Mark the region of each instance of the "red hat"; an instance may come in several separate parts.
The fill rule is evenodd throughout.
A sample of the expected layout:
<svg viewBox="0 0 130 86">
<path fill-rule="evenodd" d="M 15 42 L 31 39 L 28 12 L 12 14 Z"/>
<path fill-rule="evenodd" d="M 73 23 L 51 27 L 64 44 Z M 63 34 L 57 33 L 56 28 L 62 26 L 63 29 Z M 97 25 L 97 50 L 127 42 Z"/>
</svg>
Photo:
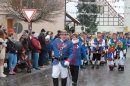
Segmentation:
<svg viewBox="0 0 130 86">
<path fill-rule="evenodd" d="M 26 52 L 25 51 L 24 47 L 23 49 L 22 47 L 22 53 Z"/>
<path fill-rule="evenodd" d="M 12 29 L 8 29 L 8 33 L 13 33 L 15 31 Z"/>
</svg>

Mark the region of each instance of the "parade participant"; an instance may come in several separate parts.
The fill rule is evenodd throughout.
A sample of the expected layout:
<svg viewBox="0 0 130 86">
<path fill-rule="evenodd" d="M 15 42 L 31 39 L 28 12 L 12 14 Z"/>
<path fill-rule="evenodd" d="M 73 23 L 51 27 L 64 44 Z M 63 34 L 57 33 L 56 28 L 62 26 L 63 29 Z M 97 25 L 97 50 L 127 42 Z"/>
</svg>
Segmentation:
<svg viewBox="0 0 130 86">
<path fill-rule="evenodd" d="M 79 40 L 82 44 L 85 49 L 85 32 L 84 32 L 80 34 L 78 38 Z M 82 53 L 81 52 L 82 58 L 82 63 L 81 68 L 85 69 L 83 68 L 85 68 L 84 63 L 84 59 L 83 61 L 84 58 Z"/>
<path fill-rule="evenodd" d="M 115 33 L 113 33 L 112 36 L 108 42 L 108 46 L 109 44 L 110 45 L 114 43 L 115 47 L 116 46 L 118 41 L 117 34 Z M 113 58 L 114 62 L 114 67 L 118 66 L 117 65 L 117 58 L 116 51 L 116 47 L 113 48 L 115 48 L 114 55 L 114 60 Z M 111 46 L 109 46 L 109 47 L 110 47 Z"/>
<path fill-rule="evenodd" d="M 68 33 L 64 30 L 60 32 L 60 37 L 59 39 L 55 39 L 52 43 L 48 42 L 46 42 L 46 44 L 47 48 L 55 50 L 54 51 L 54 59 L 52 63 L 53 66 L 52 73 L 53 82 L 54 86 L 59 86 L 58 78 L 61 73 L 61 78 L 62 78 L 61 82 L 61 86 L 66 86 L 67 82 L 67 79 L 68 71 L 66 66 L 69 66 L 70 63 L 73 58 L 74 51 L 73 48 L 74 50 L 73 43 L 71 41 L 67 40 L 67 37 Z M 46 40 L 47 40 L 51 39 L 49 37 L 51 36 L 46 36 Z"/>
<path fill-rule="evenodd" d="M 118 65 L 118 70 L 124 71 L 124 61 L 126 52 L 125 51 L 126 48 L 124 47 L 126 47 L 122 41 L 119 41 L 117 44 L 117 51 Z"/>
<path fill-rule="evenodd" d="M 79 67 L 82 65 L 81 60 L 82 59 L 81 52 L 82 52 L 84 59 L 85 63 L 87 61 L 87 57 L 84 47 L 81 42 L 80 42 L 78 38 L 78 34 L 77 33 L 73 33 L 72 38 L 72 42 L 74 46 L 74 56 L 70 64 L 70 69 L 72 77 L 72 82 L 73 80 L 72 86 L 77 86 L 78 75 L 79 71 Z"/>
<path fill-rule="evenodd" d="M 12 75 L 17 73 L 14 72 L 14 69 L 17 63 L 17 55 L 18 51 L 17 47 L 15 43 L 16 41 L 14 39 L 14 33 L 13 29 L 8 29 L 8 35 L 7 48 L 6 47 L 7 50 L 6 51 L 8 54 L 9 68 L 10 72 L 8 73 Z"/>
<path fill-rule="evenodd" d="M 5 53 L 5 47 L 7 47 L 6 41 L 5 40 L 5 36 L 3 30 L 0 30 L 0 77 L 5 77 L 7 76 L 3 73 L 4 71 L 4 66 L 3 63 L 4 65 Z"/>
<path fill-rule="evenodd" d="M 107 46 L 108 42 L 107 44 L 107 39 L 105 35 L 105 33 L 102 34 L 102 39 L 106 40 L 105 41 L 105 44 L 104 49 L 101 55 L 101 59 L 100 64 L 103 65 L 104 65 L 105 61 L 106 63 L 105 56 L 106 52 L 108 48 L 107 49 L 108 44 Z"/>
<path fill-rule="evenodd" d="M 107 54 L 108 63 L 110 70 L 113 70 L 114 66 L 114 62 L 113 59 L 114 61 L 114 57 L 115 47 L 114 49 L 115 45 L 114 43 L 111 43 L 109 46 Z"/>
<path fill-rule="evenodd" d="M 93 70 L 95 63 L 95 59 L 97 62 L 97 66 L 96 67 L 98 70 L 101 58 L 101 55 L 103 51 L 103 49 L 105 45 L 105 41 L 106 40 L 102 39 L 102 35 L 101 32 L 98 32 L 97 35 L 97 37 L 93 39 L 92 38 L 91 45 L 93 49 L 92 52 L 93 52 L 92 65 L 91 69 L 92 68 Z"/>
<path fill-rule="evenodd" d="M 124 40 L 124 36 L 123 33 L 120 33 L 118 40 L 122 42 L 123 42 L 123 49 L 124 47 L 123 51 L 125 58 L 126 56 L 127 44 L 125 43 L 127 43 L 125 39 Z"/>
</svg>

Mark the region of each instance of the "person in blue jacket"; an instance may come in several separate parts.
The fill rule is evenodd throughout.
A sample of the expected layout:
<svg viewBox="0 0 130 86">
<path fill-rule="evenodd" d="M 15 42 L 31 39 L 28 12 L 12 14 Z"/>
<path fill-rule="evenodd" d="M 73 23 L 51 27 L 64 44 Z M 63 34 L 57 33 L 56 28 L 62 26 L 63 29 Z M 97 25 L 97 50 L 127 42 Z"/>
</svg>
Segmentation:
<svg viewBox="0 0 130 86">
<path fill-rule="evenodd" d="M 73 43 L 71 41 L 67 40 L 67 37 L 68 33 L 64 30 L 60 32 L 60 38 L 56 39 L 51 43 L 49 41 L 50 37 L 48 34 L 45 39 L 46 39 L 46 47 L 49 49 L 53 49 L 54 53 L 54 56 L 52 64 L 53 66 L 52 70 L 52 74 L 53 82 L 54 86 L 59 86 L 58 78 L 61 73 L 61 78 L 62 78 L 61 82 L 61 86 L 66 86 L 67 80 L 68 71 L 67 66 L 69 66 L 71 61 L 72 61 L 74 53 Z"/>
<path fill-rule="evenodd" d="M 73 55 L 74 53 L 74 55 L 72 60 L 70 64 L 70 70 L 72 77 L 72 82 L 73 80 L 72 86 L 77 86 L 77 82 L 78 78 L 79 68 L 82 64 L 82 59 L 81 52 L 82 52 L 84 59 L 84 61 L 87 61 L 87 56 L 85 50 L 85 48 L 83 46 L 81 41 L 79 41 L 78 36 L 78 34 L 77 33 L 73 33 L 72 37 L 72 41 L 74 48 L 73 46 L 74 51 Z"/>
</svg>

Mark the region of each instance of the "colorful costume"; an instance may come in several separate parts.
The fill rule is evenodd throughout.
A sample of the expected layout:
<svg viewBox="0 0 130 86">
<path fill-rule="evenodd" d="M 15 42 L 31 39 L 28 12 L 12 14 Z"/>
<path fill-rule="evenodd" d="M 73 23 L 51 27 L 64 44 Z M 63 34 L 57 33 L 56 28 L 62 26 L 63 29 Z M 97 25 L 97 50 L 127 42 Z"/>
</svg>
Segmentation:
<svg viewBox="0 0 130 86">
<path fill-rule="evenodd" d="M 118 70 L 124 71 L 124 61 L 126 52 L 125 51 L 126 47 L 124 43 L 121 41 L 119 41 L 117 45 L 117 51 L 118 65 Z"/>
<path fill-rule="evenodd" d="M 68 71 L 66 66 L 70 66 L 69 65 L 72 60 L 74 56 L 74 52 L 73 48 L 74 50 L 73 44 L 72 42 L 68 40 L 64 40 L 64 41 L 61 39 L 56 39 L 51 43 L 48 42 L 46 45 L 48 49 L 52 49 L 54 52 L 54 59 L 52 63 L 53 67 L 52 72 L 53 82 L 54 86 L 59 86 L 58 83 L 59 85 L 58 78 L 61 73 L 61 77 L 63 79 L 61 80 L 62 86 L 66 86 L 67 83 L 67 79 Z M 63 31 L 59 34 L 67 34 L 67 32 L 65 31 Z M 48 37 L 50 36 L 46 36 L 45 40 L 46 38 L 46 40 L 51 38 Z"/>
<path fill-rule="evenodd" d="M 114 65 L 114 61 L 112 60 L 114 60 L 114 56 L 115 48 L 114 49 L 115 44 L 113 43 L 109 45 L 110 47 L 109 46 L 107 55 L 108 63 L 110 70 L 113 70 Z"/>
<path fill-rule="evenodd" d="M 93 55 L 92 61 L 93 59 L 92 64 L 92 68 L 94 68 L 95 62 L 96 59 L 97 61 L 97 68 L 99 68 L 99 66 L 101 58 L 101 54 L 103 51 L 103 49 L 105 45 L 105 40 L 101 38 L 100 39 L 96 38 L 92 39 L 91 43 Z"/>
<path fill-rule="evenodd" d="M 72 77 L 72 82 L 73 80 L 72 86 L 77 86 L 78 75 L 79 73 L 79 68 L 82 64 L 82 57 L 81 52 L 82 52 L 84 59 L 84 61 L 87 61 L 87 57 L 84 47 L 80 41 L 78 40 L 72 40 L 72 42 L 74 46 L 74 56 L 70 64 L 70 69 Z"/>
</svg>

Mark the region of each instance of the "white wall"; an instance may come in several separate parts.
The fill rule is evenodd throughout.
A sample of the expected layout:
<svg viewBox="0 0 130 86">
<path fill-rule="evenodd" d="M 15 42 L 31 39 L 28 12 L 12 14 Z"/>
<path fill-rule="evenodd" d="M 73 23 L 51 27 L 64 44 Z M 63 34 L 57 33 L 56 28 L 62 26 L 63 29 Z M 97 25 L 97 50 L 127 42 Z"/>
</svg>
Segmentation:
<svg viewBox="0 0 130 86">
<path fill-rule="evenodd" d="M 108 32 L 115 33 L 116 32 L 120 32 L 124 30 L 123 26 L 98 26 L 98 31 L 101 32 L 105 32 L 103 31 Z"/>
<path fill-rule="evenodd" d="M 126 0 L 124 1 L 125 3 L 125 7 L 127 7 L 124 12 L 125 13 L 124 18 L 124 27 L 128 26 L 130 32 L 130 9 L 127 8 L 130 6 L 130 0 Z M 127 15 L 127 13 L 128 13 L 128 14 Z"/>
<path fill-rule="evenodd" d="M 6 15 L 0 15 L 0 25 L 5 26 L 3 27 L 7 28 L 7 22 Z"/>
</svg>

